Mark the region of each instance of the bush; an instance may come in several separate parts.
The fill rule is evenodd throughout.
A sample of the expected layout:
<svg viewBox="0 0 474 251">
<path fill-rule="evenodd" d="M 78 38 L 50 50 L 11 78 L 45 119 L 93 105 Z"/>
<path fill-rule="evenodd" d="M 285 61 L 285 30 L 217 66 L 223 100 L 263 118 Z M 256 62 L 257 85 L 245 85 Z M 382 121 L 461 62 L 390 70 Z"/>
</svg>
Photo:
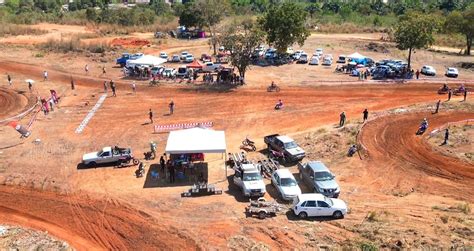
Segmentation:
<svg viewBox="0 0 474 251">
<path fill-rule="evenodd" d="M 76 35 L 66 39 L 65 38 L 57 39 L 50 39 L 46 42 L 39 45 L 39 48 L 44 50 L 51 51 L 66 53 L 71 52 L 79 52 L 88 51 L 92 53 L 103 53 L 106 51 L 111 49 L 110 45 L 103 43 L 85 43 L 81 42 L 81 38 L 89 38 L 89 36 L 82 36 Z"/>
<path fill-rule="evenodd" d="M 13 36 L 24 35 L 39 35 L 47 33 L 47 31 L 28 27 L 14 24 L 0 23 L 0 36 L 4 36 L 9 35 Z"/>
</svg>

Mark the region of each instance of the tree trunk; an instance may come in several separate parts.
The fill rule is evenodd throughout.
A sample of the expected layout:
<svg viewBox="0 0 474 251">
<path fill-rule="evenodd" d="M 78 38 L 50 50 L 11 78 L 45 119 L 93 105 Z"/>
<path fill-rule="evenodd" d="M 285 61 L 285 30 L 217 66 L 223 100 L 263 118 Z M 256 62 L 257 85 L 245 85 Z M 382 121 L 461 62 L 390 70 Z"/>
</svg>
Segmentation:
<svg viewBox="0 0 474 251">
<path fill-rule="evenodd" d="M 465 55 L 471 55 L 472 39 L 472 37 L 471 37 L 467 35 L 466 34 L 467 47 L 465 53 Z"/>
<path fill-rule="evenodd" d="M 408 63 L 408 70 L 411 70 L 411 58 L 412 48 L 409 48 Z"/>
</svg>

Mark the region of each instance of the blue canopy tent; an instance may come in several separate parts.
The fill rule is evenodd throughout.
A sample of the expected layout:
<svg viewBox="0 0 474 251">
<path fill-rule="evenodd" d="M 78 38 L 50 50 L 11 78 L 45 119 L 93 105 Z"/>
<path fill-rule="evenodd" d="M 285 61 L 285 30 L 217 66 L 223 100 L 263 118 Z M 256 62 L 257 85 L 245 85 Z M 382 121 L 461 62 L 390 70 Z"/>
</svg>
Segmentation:
<svg viewBox="0 0 474 251">
<path fill-rule="evenodd" d="M 368 58 L 356 52 L 352 54 L 347 56 L 350 60 L 348 61 L 353 62 L 357 63 L 355 64 L 360 64 L 365 66 L 366 65 L 368 64 Z"/>
</svg>

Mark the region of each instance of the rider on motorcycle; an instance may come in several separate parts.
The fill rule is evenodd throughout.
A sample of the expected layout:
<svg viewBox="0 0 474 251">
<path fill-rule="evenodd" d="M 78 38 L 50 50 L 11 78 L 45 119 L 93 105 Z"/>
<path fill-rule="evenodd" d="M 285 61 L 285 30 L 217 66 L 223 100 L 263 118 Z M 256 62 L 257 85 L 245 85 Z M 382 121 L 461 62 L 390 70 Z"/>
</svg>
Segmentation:
<svg viewBox="0 0 474 251">
<path fill-rule="evenodd" d="M 459 88 L 458 91 L 461 92 L 465 92 L 466 88 L 465 90 L 465 87 L 463 83 Z"/>
<path fill-rule="evenodd" d="M 275 81 L 272 81 L 270 87 L 272 89 L 274 89 L 276 86 L 274 82 Z"/>
<path fill-rule="evenodd" d="M 448 85 L 446 83 L 442 85 L 444 86 L 440 89 L 443 91 L 448 91 L 449 89 Z"/>
<path fill-rule="evenodd" d="M 420 128 L 421 129 L 426 130 L 428 127 L 428 122 L 426 118 L 425 117 L 421 123 Z"/>
<path fill-rule="evenodd" d="M 283 103 L 281 99 L 280 99 L 275 106 L 275 109 L 279 110 L 280 109 L 283 107 Z"/>
</svg>

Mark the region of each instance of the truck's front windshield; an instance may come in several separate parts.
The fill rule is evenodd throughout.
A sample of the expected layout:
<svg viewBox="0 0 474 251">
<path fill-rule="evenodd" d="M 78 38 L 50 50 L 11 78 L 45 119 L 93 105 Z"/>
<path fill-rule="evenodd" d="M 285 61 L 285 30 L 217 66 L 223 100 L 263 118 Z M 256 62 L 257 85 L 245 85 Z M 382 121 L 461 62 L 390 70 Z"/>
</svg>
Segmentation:
<svg viewBox="0 0 474 251">
<path fill-rule="evenodd" d="M 288 187 L 292 186 L 296 186 L 297 184 L 295 180 L 291 178 L 282 178 L 281 181 L 281 186 L 288 186 Z"/>
<path fill-rule="evenodd" d="M 258 173 L 244 173 L 243 177 L 243 181 L 254 181 L 261 180 L 262 178 L 260 174 Z"/>
<path fill-rule="evenodd" d="M 288 142 L 284 144 L 285 148 L 286 149 L 290 149 L 298 147 L 298 146 L 294 141 L 292 142 Z"/>
<path fill-rule="evenodd" d="M 317 181 L 319 181 L 330 180 L 334 178 L 334 176 L 330 173 L 325 171 L 323 172 L 316 172 L 315 175 L 314 179 Z"/>
<path fill-rule="evenodd" d="M 97 154 L 97 156 L 101 156 L 103 153 L 103 151 L 101 149 Z"/>
</svg>

